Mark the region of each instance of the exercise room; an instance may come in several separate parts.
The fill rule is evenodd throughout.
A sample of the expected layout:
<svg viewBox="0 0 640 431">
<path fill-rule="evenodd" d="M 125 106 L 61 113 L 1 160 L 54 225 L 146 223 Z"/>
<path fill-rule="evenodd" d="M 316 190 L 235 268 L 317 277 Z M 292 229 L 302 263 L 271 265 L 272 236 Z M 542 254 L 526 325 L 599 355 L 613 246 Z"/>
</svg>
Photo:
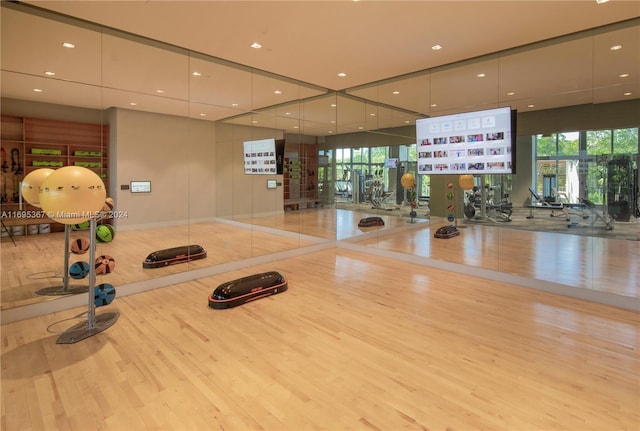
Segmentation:
<svg viewBox="0 0 640 431">
<path fill-rule="evenodd" d="M 2 331 L 2 429 L 325 430 L 368 429 L 632 430 L 640 427 L 640 329 L 640 148 L 640 7 L 636 1 L 580 2 L 402 2 L 380 1 L 285 2 L 4 2 L 0 5 L 2 58 L 0 118 L 1 178 L 0 304 Z M 475 44 L 459 32 L 483 23 Z M 313 27 L 321 21 L 334 30 L 330 36 Z"/>
</svg>

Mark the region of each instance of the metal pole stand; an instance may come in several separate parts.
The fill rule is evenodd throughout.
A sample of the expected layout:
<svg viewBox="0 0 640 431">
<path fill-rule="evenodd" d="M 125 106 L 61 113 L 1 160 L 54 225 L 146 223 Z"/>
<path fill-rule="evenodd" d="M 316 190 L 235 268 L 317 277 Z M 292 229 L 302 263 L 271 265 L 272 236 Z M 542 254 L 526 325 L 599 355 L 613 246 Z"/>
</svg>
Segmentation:
<svg viewBox="0 0 640 431">
<path fill-rule="evenodd" d="M 90 220 L 90 265 L 88 295 L 88 305 L 87 320 L 79 323 L 75 325 L 63 332 L 56 342 L 58 344 L 72 344 L 85 339 L 91 336 L 103 331 L 113 325 L 117 320 L 119 316 L 119 312 L 115 311 L 102 313 L 101 315 L 96 316 L 95 311 L 95 283 L 96 279 L 95 268 L 95 247 L 96 217 Z"/>
<path fill-rule="evenodd" d="M 68 272 L 69 264 L 69 256 L 70 232 L 71 228 L 69 224 L 65 224 L 65 240 L 64 265 L 62 286 L 56 286 L 44 288 L 36 291 L 35 293 L 39 295 L 43 295 L 56 296 L 63 295 L 78 294 L 87 292 L 88 288 L 87 286 L 69 286 L 69 276 Z M 93 233 L 90 241 L 92 253 L 95 249 L 95 233 Z M 91 262 L 89 266 L 92 266 Z"/>
</svg>

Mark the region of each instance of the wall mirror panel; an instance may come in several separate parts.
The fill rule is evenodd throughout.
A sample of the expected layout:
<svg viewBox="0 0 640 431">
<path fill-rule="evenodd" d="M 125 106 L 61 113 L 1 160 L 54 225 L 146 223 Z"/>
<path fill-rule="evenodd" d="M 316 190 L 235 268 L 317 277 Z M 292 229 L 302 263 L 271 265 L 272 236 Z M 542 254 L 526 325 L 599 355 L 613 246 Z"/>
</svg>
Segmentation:
<svg viewBox="0 0 640 431">
<path fill-rule="evenodd" d="M 598 224 L 577 220 L 579 230 L 568 227 L 567 220 L 537 214 L 534 223 L 556 223 L 554 229 L 527 226 L 533 189 L 544 197 L 546 188 L 568 193 L 567 172 L 576 177 L 587 197 L 608 194 L 596 177 L 604 178 L 602 154 L 591 152 L 592 133 L 610 130 L 610 153 L 615 153 L 616 130 L 630 131 L 637 144 L 628 151 L 637 166 L 638 95 L 640 91 L 640 25 L 637 19 L 339 91 L 334 91 L 25 6 L 6 2 L 2 4 L 2 149 L 21 148 L 23 165 L 48 158 L 24 153 L 35 146 L 25 134 L 27 117 L 98 125 L 102 167 L 94 168 L 107 180 L 115 205 L 115 240 L 97 245 L 100 254 L 113 254 L 119 265 L 109 279 L 116 285 L 144 285 L 160 277 L 215 267 L 336 239 L 360 245 L 476 268 L 595 290 L 630 283 L 611 276 L 608 268 L 615 265 L 615 249 L 625 249 L 628 256 L 639 253 L 629 240 L 616 237 L 623 229 L 606 232 Z M 483 220 L 466 220 L 465 207 L 477 198 L 458 186 L 458 175 L 417 175 L 416 120 L 424 118 L 507 106 L 517 111 L 516 175 L 475 175 L 480 202 L 492 202 Z M 44 268 L 39 260 L 21 259 L 24 244 L 37 244 L 30 255 L 51 254 L 62 262 L 61 232 L 32 238 L 24 231 L 15 248 L 6 236 L 2 241 L 2 309 L 53 299 L 34 294 L 62 264 Z M 197 244 L 208 250 L 208 258 L 151 270 L 142 269 L 141 260 L 154 250 Z M 271 139 L 275 140 L 276 173 L 247 173 L 245 142 Z M 461 232 L 460 238 L 434 241 L 434 230 L 449 223 L 448 214 L 455 213 Z M 71 142 L 50 140 L 41 144 L 66 151 L 52 161 L 75 162 Z M 139 180 L 152 182 L 152 193 L 131 193 L 130 183 Z M 510 221 L 496 220 L 505 216 L 495 205 L 508 198 L 514 210 Z M 545 237 L 524 254 L 521 245 L 533 231 Z M 368 216 L 383 219 L 384 227 L 358 226 Z M 401 180 L 406 173 L 413 173 L 417 187 L 410 191 Z M 80 41 L 72 51 L 61 46 L 68 36 Z M 556 153 L 538 154 L 553 137 Z M 10 168 L 4 182 L 11 195 L 13 182 Z M 556 257 L 551 251 L 567 249 L 580 251 Z M 631 225 L 629 236 L 638 238 L 638 224 Z M 637 276 L 638 267 L 625 269 L 628 277 Z M 25 27 L 44 30 L 24 33 Z M 624 50 L 610 49 L 620 43 Z M 266 186 L 275 179 L 275 189 Z"/>
<path fill-rule="evenodd" d="M 71 123 L 97 124 L 104 130 L 101 140 L 102 165 L 95 169 L 104 179 L 115 202 L 111 219 L 102 221 L 113 226 L 115 235 L 112 241 L 98 243 L 96 253 L 115 257 L 117 268 L 97 282 L 107 282 L 125 289 L 129 285 L 143 286 L 153 279 L 303 246 L 315 240 L 301 241 L 302 224 L 297 212 L 287 217 L 287 237 L 274 233 L 283 224 L 282 175 L 244 175 L 242 141 L 271 136 L 281 141 L 287 132 L 293 148 L 301 142 L 305 123 L 301 99 L 324 94 L 326 90 L 141 38 L 17 5 L 2 5 L 2 109 L 3 149 L 15 143 L 23 151 L 34 146 L 23 134 L 26 119 L 46 118 L 67 127 Z M 57 299 L 67 295 L 43 295 L 37 292 L 47 285 L 60 284 L 64 269 L 64 226 L 55 226 L 53 234 L 35 237 L 24 228 L 15 232 L 16 247 L 9 238 L 3 238 L 2 309 Z M 208 253 L 206 258 L 159 268 L 143 268 L 142 261 L 153 251 L 200 244 Z M 45 144 L 61 146 L 63 155 L 55 159 L 66 164 L 74 164 L 73 147 L 63 136 Z M 131 181 L 150 181 L 151 192 L 132 193 Z M 250 119 L 246 124 L 215 123 L 219 120 L 247 113 Z M 291 113 L 259 113 L 265 106 L 286 106 L 296 119 L 290 120 Z M 33 255 L 48 254 L 50 266 L 44 267 L 39 259 L 23 259 L 23 252 Z M 8 197 L 2 208 L 31 208 Z M 89 236 L 86 230 L 70 230 L 70 241 Z M 265 178 L 275 178 L 279 188 L 266 193 Z M 46 31 L 24 37 L 24 28 L 42 28 Z M 74 40 L 76 47 L 65 52 L 60 43 Z M 86 257 L 69 253 L 70 265 Z M 44 90 L 26 92 L 25 87 Z M 72 285 L 82 284 L 83 280 L 73 281 Z"/>
<path fill-rule="evenodd" d="M 458 188 L 456 216 L 464 228 L 456 246 L 438 245 L 433 236 L 433 228 L 446 223 L 448 184 L 457 185 L 457 176 L 429 176 L 431 231 L 377 237 L 363 242 L 375 247 L 524 276 L 555 283 L 623 295 L 638 296 L 626 288 L 629 284 L 627 274 L 617 280 L 613 254 L 603 250 L 617 243 L 624 251 L 622 255 L 637 257 L 636 241 L 639 237 L 638 224 L 618 223 L 616 234 L 599 217 L 605 210 L 601 202 L 593 209 L 578 205 L 567 214 L 562 212 L 551 218 L 548 210 L 529 220 L 532 198 L 529 187 L 542 193 L 542 173 L 538 184 L 535 172 L 536 136 L 548 136 L 558 130 L 576 131 L 575 155 L 553 176 L 566 175 L 566 166 L 572 166 L 576 186 L 582 180 L 581 197 L 589 193 L 586 184 L 588 166 L 596 166 L 598 157 L 588 155 L 588 146 L 579 146 L 577 130 L 620 127 L 630 131 L 629 158 L 637 161 L 638 147 L 637 136 L 638 116 L 628 115 L 628 109 L 638 110 L 637 100 L 640 66 L 638 44 L 640 33 L 637 20 L 532 45 L 510 51 L 352 89 L 348 93 L 377 103 L 418 110 L 429 117 L 506 106 L 518 110 L 517 174 L 511 175 L 475 175 L 477 187 L 484 181 L 492 206 L 507 200 L 513 204 L 513 213 L 506 222 L 504 213 L 494 210 L 487 214 L 491 220 L 470 222 L 464 213 L 466 192 Z M 522 244 L 530 242 L 531 231 L 541 231 L 542 241 L 531 248 L 530 254 L 519 256 Z M 408 100 L 400 97 L 410 87 L 418 97 Z M 606 176 L 601 169 L 599 182 L 589 187 L 607 187 L 603 181 Z M 638 269 L 634 258 L 628 272 L 637 275 Z M 624 46 L 625 55 L 611 48 L 616 45 Z M 568 182 L 562 185 L 562 193 L 566 192 Z M 565 254 L 565 245 L 573 251 Z M 563 268 L 573 268 L 569 275 Z"/>
</svg>

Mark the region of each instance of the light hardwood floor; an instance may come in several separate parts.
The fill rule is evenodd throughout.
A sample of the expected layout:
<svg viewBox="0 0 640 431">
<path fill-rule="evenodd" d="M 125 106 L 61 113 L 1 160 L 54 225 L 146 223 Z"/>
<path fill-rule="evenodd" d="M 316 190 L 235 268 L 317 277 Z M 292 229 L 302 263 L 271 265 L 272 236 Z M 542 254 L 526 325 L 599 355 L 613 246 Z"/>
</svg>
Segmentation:
<svg viewBox="0 0 640 431">
<path fill-rule="evenodd" d="M 3 430 L 423 430 L 636 430 L 640 429 L 639 313 L 580 300 L 338 248 L 334 248 L 119 298 L 97 312 L 119 310 L 121 316 L 114 326 L 77 344 L 56 345 L 57 336 L 46 330 L 64 330 L 74 324 L 81 308 L 2 325 L 2 413 L 0 425 Z M 209 309 L 206 298 L 218 284 L 240 277 L 273 269 L 288 277 L 289 291 L 227 310 Z"/>
</svg>

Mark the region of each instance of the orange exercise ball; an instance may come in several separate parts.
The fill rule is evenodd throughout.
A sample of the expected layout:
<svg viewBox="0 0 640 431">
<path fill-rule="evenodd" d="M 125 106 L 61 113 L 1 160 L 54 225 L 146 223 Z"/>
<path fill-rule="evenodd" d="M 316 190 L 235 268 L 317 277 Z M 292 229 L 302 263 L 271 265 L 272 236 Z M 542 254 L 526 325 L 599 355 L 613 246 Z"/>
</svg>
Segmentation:
<svg viewBox="0 0 640 431">
<path fill-rule="evenodd" d="M 55 170 L 48 168 L 40 168 L 29 173 L 23 178 L 21 188 L 21 193 L 26 202 L 40 209 L 39 193 L 42 183 Z"/>
<path fill-rule="evenodd" d="M 402 186 L 406 189 L 411 189 L 415 187 L 416 183 L 414 175 L 411 173 L 405 173 L 401 178 L 401 182 Z"/>
<path fill-rule="evenodd" d="M 467 174 L 463 175 L 459 175 L 459 186 L 464 190 L 469 190 L 473 188 L 474 184 L 474 179 L 473 175 Z"/>
<path fill-rule="evenodd" d="M 94 172 L 86 168 L 77 166 L 66 166 L 56 170 L 43 181 L 39 195 L 41 207 L 48 217 L 63 224 L 77 224 L 85 222 L 96 215 L 102 210 L 106 197 L 106 190 L 102 179 Z"/>
</svg>

